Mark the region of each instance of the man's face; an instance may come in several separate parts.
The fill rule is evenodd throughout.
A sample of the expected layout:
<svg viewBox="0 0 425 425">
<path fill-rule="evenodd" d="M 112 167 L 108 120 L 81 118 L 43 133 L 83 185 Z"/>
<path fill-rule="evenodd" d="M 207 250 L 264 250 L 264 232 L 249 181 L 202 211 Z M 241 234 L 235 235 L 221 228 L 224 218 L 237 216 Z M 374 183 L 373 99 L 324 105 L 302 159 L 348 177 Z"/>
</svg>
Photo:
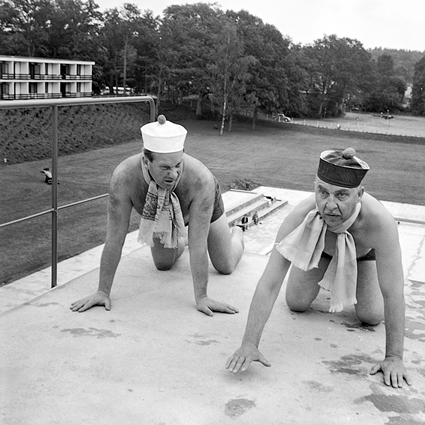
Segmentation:
<svg viewBox="0 0 425 425">
<path fill-rule="evenodd" d="M 175 183 L 182 171 L 183 159 L 183 150 L 178 152 L 168 153 L 154 153 L 152 163 L 145 156 L 144 160 L 150 174 L 154 181 L 163 189 L 171 189 Z"/>
<path fill-rule="evenodd" d="M 334 227 L 339 225 L 350 217 L 354 212 L 357 204 L 363 195 L 364 191 L 362 186 L 355 188 L 346 188 L 329 184 L 317 178 L 315 182 L 315 194 L 317 206 L 320 214 L 327 225 Z"/>
</svg>

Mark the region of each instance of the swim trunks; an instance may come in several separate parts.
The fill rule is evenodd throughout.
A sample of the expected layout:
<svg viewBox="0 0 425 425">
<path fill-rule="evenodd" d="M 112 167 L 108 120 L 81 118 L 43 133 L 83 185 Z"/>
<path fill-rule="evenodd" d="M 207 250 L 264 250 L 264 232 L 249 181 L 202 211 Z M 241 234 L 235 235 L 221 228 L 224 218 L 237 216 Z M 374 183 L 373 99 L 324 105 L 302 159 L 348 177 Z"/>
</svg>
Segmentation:
<svg viewBox="0 0 425 425">
<path fill-rule="evenodd" d="M 361 257 L 356 258 L 357 262 L 368 261 L 376 261 L 375 253 L 374 249 L 371 249 L 368 253 Z M 321 257 L 325 258 L 332 259 L 332 256 L 326 253 L 327 252 L 322 252 Z"/>
<path fill-rule="evenodd" d="M 215 222 L 218 219 L 222 216 L 225 210 L 224 208 L 224 204 L 221 193 L 220 186 L 218 181 L 214 176 L 215 186 L 215 197 L 212 216 L 210 222 L 211 223 Z"/>
</svg>

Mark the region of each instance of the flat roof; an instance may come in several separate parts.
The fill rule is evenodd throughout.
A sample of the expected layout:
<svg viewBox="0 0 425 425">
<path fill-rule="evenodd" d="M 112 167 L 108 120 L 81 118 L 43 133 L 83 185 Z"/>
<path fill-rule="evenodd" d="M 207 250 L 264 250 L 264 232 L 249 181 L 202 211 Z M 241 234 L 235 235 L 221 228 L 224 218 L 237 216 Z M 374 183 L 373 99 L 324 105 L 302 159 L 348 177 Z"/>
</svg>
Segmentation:
<svg viewBox="0 0 425 425">
<path fill-rule="evenodd" d="M 54 59 L 48 58 L 30 57 L 12 56 L 8 56 L 0 55 L 0 61 L 9 61 L 30 62 L 34 62 L 56 63 L 79 64 L 89 64 L 93 65 L 96 63 L 93 61 L 74 60 L 64 59 Z"/>
<path fill-rule="evenodd" d="M 99 274 L 98 263 L 88 273 L 81 270 L 84 256 L 76 259 L 81 274 L 66 283 L 0 315 L 0 336 L 3 343 L 0 352 L 0 416 L 5 424 L 105 424 L 241 425 L 276 424 L 312 425 L 419 424 L 425 422 L 425 368 L 424 353 L 425 331 L 425 226 L 401 222 L 399 229 L 405 275 L 406 320 L 405 343 L 405 365 L 413 380 L 413 386 L 394 389 L 385 385 L 381 374 L 369 375 L 370 368 L 385 355 L 385 326 L 381 324 L 375 327 L 361 326 L 352 308 L 333 314 L 329 313 L 329 295 L 323 290 L 306 313 L 292 313 L 286 305 L 283 286 L 262 336 L 260 350 L 272 365 L 269 369 L 255 362 L 246 373 L 233 375 L 225 369 L 226 360 L 241 344 L 250 304 L 257 283 L 268 260 L 267 255 L 252 253 L 260 247 L 261 238 L 266 245 L 281 220 L 277 216 L 286 212 L 279 211 L 245 233 L 248 248 L 236 270 L 229 276 L 220 275 L 210 266 L 208 291 L 211 298 L 236 306 L 240 313 L 233 315 L 219 314 L 209 317 L 195 310 L 188 248 L 171 271 L 161 272 L 154 267 L 148 246 L 138 247 L 125 253 L 118 268 L 112 292 L 112 309 L 94 308 L 84 313 L 74 313 L 68 308 L 72 302 L 96 291 Z M 266 194 L 282 197 L 295 193 L 289 203 L 307 194 L 267 188 Z M 404 209 L 410 206 L 400 204 L 394 207 Z"/>
</svg>

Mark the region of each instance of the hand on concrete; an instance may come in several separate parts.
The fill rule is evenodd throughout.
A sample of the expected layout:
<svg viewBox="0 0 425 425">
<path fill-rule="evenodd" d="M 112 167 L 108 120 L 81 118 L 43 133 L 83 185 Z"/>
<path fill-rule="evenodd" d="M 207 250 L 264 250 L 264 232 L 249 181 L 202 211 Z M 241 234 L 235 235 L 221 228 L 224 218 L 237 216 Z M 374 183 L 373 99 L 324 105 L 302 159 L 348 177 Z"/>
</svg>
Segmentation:
<svg viewBox="0 0 425 425">
<path fill-rule="evenodd" d="M 395 388 L 403 387 L 403 381 L 405 380 L 408 385 L 413 385 L 410 377 L 407 373 L 402 360 L 397 357 L 386 357 L 383 361 L 376 364 L 372 368 L 369 374 L 373 375 L 382 370 L 384 377 L 384 381 L 386 385 L 391 386 Z"/>
<path fill-rule="evenodd" d="M 106 310 L 110 311 L 111 307 L 111 301 L 109 295 L 105 292 L 101 291 L 97 291 L 96 293 L 90 296 L 86 297 L 71 304 L 71 310 L 75 312 L 83 312 L 95 306 L 104 306 Z"/>
<path fill-rule="evenodd" d="M 240 312 L 238 309 L 230 305 L 220 302 L 211 299 L 207 297 L 203 297 L 197 301 L 197 310 L 209 316 L 213 316 L 213 312 L 218 312 L 232 314 Z"/>
<path fill-rule="evenodd" d="M 269 367 L 271 366 L 270 362 L 265 358 L 254 344 L 243 344 L 227 361 L 226 365 L 226 369 L 232 373 L 245 372 L 253 361 L 257 361 L 263 364 L 264 366 Z"/>
</svg>

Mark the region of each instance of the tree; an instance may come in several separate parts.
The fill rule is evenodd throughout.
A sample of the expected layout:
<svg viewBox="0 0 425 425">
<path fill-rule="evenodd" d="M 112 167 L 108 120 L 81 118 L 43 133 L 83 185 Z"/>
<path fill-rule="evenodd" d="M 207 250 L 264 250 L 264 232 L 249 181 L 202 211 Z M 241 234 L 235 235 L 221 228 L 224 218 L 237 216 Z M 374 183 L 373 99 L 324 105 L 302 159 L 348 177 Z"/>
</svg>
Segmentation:
<svg viewBox="0 0 425 425">
<path fill-rule="evenodd" d="M 316 41 L 311 45 L 305 47 L 305 53 L 309 58 L 307 71 L 310 75 L 309 100 L 312 111 L 317 117 L 341 115 L 345 112 L 345 102 L 353 96 L 358 96 L 365 88 L 363 83 L 371 74 L 370 55 L 363 47 L 359 41 L 348 38 L 338 38 L 335 34 Z"/>
<path fill-rule="evenodd" d="M 412 113 L 425 116 L 425 56 L 415 64 L 415 68 L 413 80 L 412 93 L 411 105 Z"/>
<path fill-rule="evenodd" d="M 257 61 L 253 56 L 245 56 L 243 44 L 237 33 L 236 25 L 230 21 L 226 22 L 222 31 L 218 34 L 216 43 L 217 47 L 213 58 L 215 63 L 209 67 L 213 77 L 212 89 L 214 102 L 220 109 L 222 119 L 221 122 L 220 135 L 223 135 L 225 120 L 229 116 L 229 131 L 231 131 L 233 115 L 235 111 L 241 104 L 244 98 L 246 91 L 246 84 L 250 77 L 248 70 L 249 66 Z"/>
<path fill-rule="evenodd" d="M 262 108 L 269 113 L 287 109 L 289 102 L 288 89 L 292 82 L 288 79 L 289 49 L 289 40 L 284 39 L 279 31 L 272 25 L 264 24 L 262 20 L 243 10 L 238 12 L 228 11 L 226 15 L 230 20 L 236 24 L 238 34 L 243 42 L 244 48 L 244 55 L 256 58 L 249 67 L 250 78 L 246 85 L 246 92 L 245 99 L 253 111 L 253 128 L 255 128 L 258 108 Z"/>
<path fill-rule="evenodd" d="M 197 117 L 202 117 L 202 101 L 210 92 L 211 79 L 208 69 L 212 61 L 212 57 L 215 47 L 216 34 L 220 33 L 223 26 L 222 19 L 223 13 L 215 6 L 202 3 L 198 3 L 191 5 L 174 5 L 165 9 L 161 29 L 162 38 L 167 40 L 168 47 L 167 62 L 168 75 L 167 80 L 168 93 L 173 101 L 181 102 L 183 96 L 192 94 L 197 96 L 197 106 L 196 113 Z"/>
<path fill-rule="evenodd" d="M 50 0 L 0 0 L 0 20 L 1 38 L 0 45 L 1 53 L 6 55 L 39 56 L 44 57 L 46 54 L 46 45 L 48 38 L 48 30 L 51 24 L 50 18 L 53 14 L 54 7 Z"/>
<path fill-rule="evenodd" d="M 370 92 L 370 93 L 365 102 L 365 106 L 367 110 L 377 112 L 389 111 L 393 112 L 402 108 L 406 87 L 405 81 L 399 77 L 395 76 L 394 67 L 394 62 L 391 56 L 387 54 L 380 55 L 376 61 L 375 70 L 374 85 Z"/>
</svg>

